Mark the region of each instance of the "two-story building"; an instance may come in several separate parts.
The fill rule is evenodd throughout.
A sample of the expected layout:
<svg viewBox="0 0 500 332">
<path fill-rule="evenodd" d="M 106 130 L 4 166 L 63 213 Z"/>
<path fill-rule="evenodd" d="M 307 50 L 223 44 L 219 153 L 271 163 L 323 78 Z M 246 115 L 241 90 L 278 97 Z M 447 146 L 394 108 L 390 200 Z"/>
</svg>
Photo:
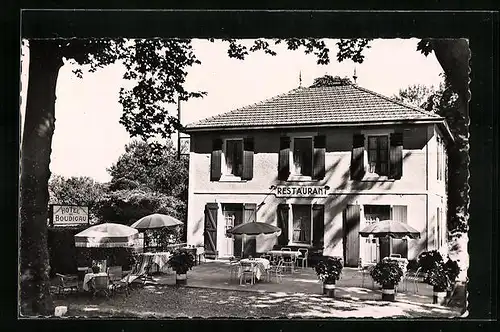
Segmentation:
<svg viewBox="0 0 500 332">
<path fill-rule="evenodd" d="M 416 107 L 410 106 L 352 84 L 339 81 L 330 87 L 300 88 L 264 101 L 187 125 L 185 130 L 190 136 L 189 191 L 188 204 L 187 241 L 189 245 L 203 245 L 207 256 L 226 257 L 240 254 L 242 242 L 226 236 L 226 230 L 236 225 L 257 220 L 280 227 L 282 231 L 279 238 L 264 236 L 245 243 L 245 253 L 254 255 L 276 247 L 307 248 L 311 251 L 321 251 L 325 256 L 342 256 L 346 266 L 356 266 L 360 258 L 365 261 L 376 261 L 390 253 L 399 253 L 410 259 L 415 259 L 421 251 L 446 248 L 447 164 L 446 145 L 453 140 L 444 118 Z M 385 219 L 393 219 L 407 223 L 421 233 L 420 239 L 380 239 L 359 237 L 359 232 L 365 225 Z"/>
</svg>

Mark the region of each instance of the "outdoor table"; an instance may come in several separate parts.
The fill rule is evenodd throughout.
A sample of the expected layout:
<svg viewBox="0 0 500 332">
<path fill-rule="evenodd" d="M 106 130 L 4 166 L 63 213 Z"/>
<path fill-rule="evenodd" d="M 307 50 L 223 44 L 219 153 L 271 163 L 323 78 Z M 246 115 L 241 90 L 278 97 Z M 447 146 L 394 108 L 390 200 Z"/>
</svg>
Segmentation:
<svg viewBox="0 0 500 332">
<path fill-rule="evenodd" d="M 270 267 L 270 261 L 266 259 L 262 258 L 248 259 L 249 258 L 240 260 L 240 263 L 253 264 L 256 268 L 256 274 L 255 276 L 257 280 L 261 280 L 262 275 L 267 273 L 266 272 Z M 238 272 L 238 279 L 241 275 L 242 271 L 240 265 L 240 268 Z"/>
<path fill-rule="evenodd" d="M 166 271 L 168 267 L 167 263 L 172 254 L 169 252 L 147 252 L 140 255 L 139 256 L 139 260 L 140 260 L 139 264 L 140 270 L 144 269 L 148 266 L 152 266 L 152 264 L 156 264 L 158 267 L 159 271 L 163 272 L 167 272 Z"/>
<path fill-rule="evenodd" d="M 88 291 L 90 290 L 89 283 L 94 277 L 99 276 L 107 276 L 109 275 L 105 272 L 100 272 L 98 273 L 89 273 L 85 274 L 83 282 L 83 287 L 82 285 L 83 290 Z"/>
<path fill-rule="evenodd" d="M 297 251 L 292 251 L 274 250 L 270 250 L 272 251 L 268 251 L 267 253 L 275 257 L 281 257 L 285 258 L 286 257 L 290 257 L 294 256 L 297 258 L 301 256 L 302 254 L 301 252 Z M 294 262 L 292 262 L 291 270 L 292 274 L 294 271 L 295 265 L 294 267 Z"/>
</svg>

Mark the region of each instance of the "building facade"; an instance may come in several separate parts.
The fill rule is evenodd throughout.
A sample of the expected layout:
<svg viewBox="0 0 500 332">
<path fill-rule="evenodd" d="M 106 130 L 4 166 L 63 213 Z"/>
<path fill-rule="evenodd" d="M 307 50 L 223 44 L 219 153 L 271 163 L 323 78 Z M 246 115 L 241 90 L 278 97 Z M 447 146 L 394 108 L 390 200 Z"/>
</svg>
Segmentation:
<svg viewBox="0 0 500 332">
<path fill-rule="evenodd" d="M 187 244 L 204 246 L 206 255 L 221 258 L 240 255 L 242 242 L 226 236 L 226 230 L 241 223 L 256 221 L 269 223 L 282 228 L 279 238 L 264 236 L 245 242 L 244 249 L 245 255 L 254 255 L 278 247 L 305 248 L 324 255 L 343 257 L 346 266 L 356 266 L 360 259 L 367 262 L 375 262 L 391 253 L 398 253 L 413 260 L 423 251 L 435 249 L 446 251 L 447 161 L 446 146 L 452 142 L 452 137 L 444 119 L 434 114 L 393 100 L 355 85 L 340 81 L 331 87 L 313 88 L 301 88 L 256 104 L 186 125 L 190 140 L 189 187 L 187 233 Z M 387 219 L 393 219 L 407 223 L 420 232 L 420 239 L 380 239 L 359 237 L 359 231 L 368 224 Z"/>
</svg>

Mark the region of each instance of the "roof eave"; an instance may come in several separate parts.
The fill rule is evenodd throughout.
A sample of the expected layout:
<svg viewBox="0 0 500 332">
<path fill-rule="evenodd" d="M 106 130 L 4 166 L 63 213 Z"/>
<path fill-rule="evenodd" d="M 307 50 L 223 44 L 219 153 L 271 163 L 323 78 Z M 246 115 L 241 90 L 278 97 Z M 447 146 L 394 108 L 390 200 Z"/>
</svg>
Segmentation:
<svg viewBox="0 0 500 332">
<path fill-rule="evenodd" d="M 395 125 L 406 124 L 421 124 L 440 123 L 444 123 L 451 136 L 451 133 L 443 118 L 438 118 L 425 119 L 413 120 L 399 120 L 381 121 L 351 122 L 321 123 L 286 124 L 276 125 L 233 126 L 217 126 L 195 127 L 186 127 L 184 130 L 185 133 L 196 132 L 203 132 L 217 130 L 225 130 L 223 131 L 231 130 L 235 131 L 240 130 L 255 130 L 278 129 L 310 128 L 313 127 L 340 127 L 363 126 Z"/>
</svg>

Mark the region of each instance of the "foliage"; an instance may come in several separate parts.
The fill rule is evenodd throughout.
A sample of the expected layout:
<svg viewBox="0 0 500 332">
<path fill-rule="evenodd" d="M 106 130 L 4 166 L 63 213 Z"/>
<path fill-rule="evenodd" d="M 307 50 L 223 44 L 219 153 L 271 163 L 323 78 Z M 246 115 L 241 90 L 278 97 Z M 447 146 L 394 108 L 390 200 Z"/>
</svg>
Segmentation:
<svg viewBox="0 0 500 332">
<path fill-rule="evenodd" d="M 444 268 L 449 278 L 451 283 L 454 283 L 458 277 L 460 273 L 460 268 L 457 261 L 455 261 L 450 259 L 449 258 L 445 264 L 444 263 Z"/>
<path fill-rule="evenodd" d="M 186 217 L 186 208 L 185 203 L 175 197 L 169 196 L 149 190 L 137 189 L 132 190 L 121 190 L 107 194 L 100 204 L 98 213 L 101 220 L 110 221 L 129 225 L 147 215 L 155 213 L 159 213 L 169 215 L 183 221 Z"/>
<path fill-rule="evenodd" d="M 398 284 L 403 276 L 403 271 L 397 261 L 389 260 L 382 260 L 376 264 L 370 272 L 370 274 L 374 281 L 383 286 L 388 287 L 393 287 Z"/>
<path fill-rule="evenodd" d="M 319 280 L 320 280 L 324 283 L 335 283 L 335 281 L 339 280 L 343 267 L 342 259 L 339 257 L 328 257 L 328 258 L 320 260 L 314 267 Z"/>
<path fill-rule="evenodd" d="M 178 250 L 173 253 L 168 262 L 168 266 L 174 270 L 178 274 L 185 274 L 189 270 L 195 265 L 195 259 L 194 255 L 190 252 L 182 250 Z"/>
<path fill-rule="evenodd" d="M 164 194 L 176 197 L 181 199 L 187 204 L 188 172 L 188 160 L 185 158 L 177 159 L 177 155 L 171 140 L 166 140 L 164 145 L 160 146 L 139 140 L 135 140 L 125 146 L 125 153 L 120 156 L 117 162 L 112 165 L 108 170 L 112 178 L 110 190 L 145 188 Z"/>
<path fill-rule="evenodd" d="M 181 243 L 181 235 L 182 226 L 176 226 L 174 227 L 168 227 L 156 229 L 146 230 L 145 233 L 145 242 L 146 240 L 145 247 L 151 247 L 154 242 L 155 248 L 159 248 L 161 250 L 166 250 L 169 245 Z"/>
<path fill-rule="evenodd" d="M 89 208 L 89 220 L 93 221 L 97 221 L 98 217 L 98 206 L 101 200 L 105 197 L 106 189 L 105 185 L 94 180 L 89 177 L 73 177 L 67 178 L 57 175 L 53 175 L 49 182 L 49 204 L 62 204 L 88 206 Z"/>
<path fill-rule="evenodd" d="M 424 273 L 428 271 L 433 268 L 433 267 L 436 263 L 443 262 L 443 258 L 440 252 L 436 250 L 434 250 L 430 251 L 422 252 L 419 256 L 417 261 L 419 266 Z"/>
<path fill-rule="evenodd" d="M 129 248 L 117 247 L 115 248 L 76 248 L 76 261 L 79 266 L 85 266 L 92 267 L 92 260 L 107 260 L 107 267 L 114 266 L 121 266 L 125 270 L 131 270 L 137 260 L 138 251 L 134 248 Z"/>
<path fill-rule="evenodd" d="M 435 291 L 444 291 L 448 289 L 451 285 L 451 281 L 447 272 L 444 267 L 444 263 L 441 261 L 436 261 L 427 272 L 424 278 L 424 282 L 434 287 Z"/>
<path fill-rule="evenodd" d="M 345 85 L 352 84 L 352 81 L 347 77 L 342 78 L 339 76 L 324 75 L 325 76 L 319 77 L 314 79 L 313 83 L 310 87 L 314 88 L 323 87 L 328 87 L 340 85 Z"/>
<path fill-rule="evenodd" d="M 407 87 L 403 89 L 399 89 L 398 94 L 393 97 L 395 100 L 418 107 L 425 109 L 428 107 L 429 102 L 431 102 L 430 98 L 432 98 L 436 95 L 436 91 L 433 86 L 429 87 L 421 84 L 414 84 Z"/>
</svg>

